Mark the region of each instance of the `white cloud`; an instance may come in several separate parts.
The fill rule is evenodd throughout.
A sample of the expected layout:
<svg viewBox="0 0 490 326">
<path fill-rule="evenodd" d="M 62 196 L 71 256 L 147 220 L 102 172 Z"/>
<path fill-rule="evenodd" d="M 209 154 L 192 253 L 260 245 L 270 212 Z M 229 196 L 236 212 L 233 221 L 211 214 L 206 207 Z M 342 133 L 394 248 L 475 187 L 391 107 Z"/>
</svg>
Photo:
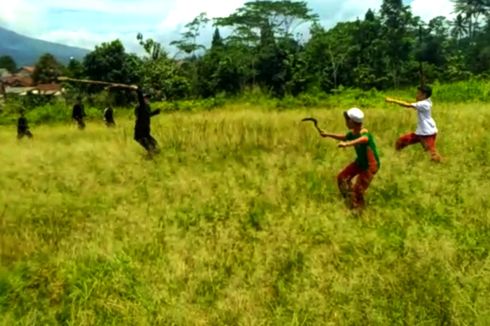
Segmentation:
<svg viewBox="0 0 490 326">
<path fill-rule="evenodd" d="M 141 31 L 145 37 L 152 37 L 167 45 L 171 40 L 178 39 L 185 25 L 202 12 L 206 12 L 209 18 L 228 15 L 241 6 L 246 0 L 230 0 L 226 1 L 214 0 L 203 1 L 203 0 L 172 1 L 152 0 L 91 0 L 77 1 L 55 0 L 45 0 L 41 2 L 33 0 L 14 0 L 6 9 L 2 7 L 0 14 L 0 25 L 26 35 L 54 42 L 91 49 L 98 44 L 120 38 L 129 50 L 139 52 L 140 48 L 136 40 L 136 34 Z M 77 21 L 66 21 L 66 27 L 61 19 L 65 10 L 72 15 L 84 14 L 84 18 Z M 101 23 L 85 18 L 91 13 L 106 14 L 107 20 Z M 134 28 L 134 32 L 120 33 L 121 29 L 129 30 L 133 26 L 139 26 Z M 53 12 L 57 14 L 56 19 L 52 19 Z M 41 26 L 40 22 L 49 22 Z M 110 24 L 113 19 L 117 20 Z"/>
<path fill-rule="evenodd" d="M 0 12 L 0 25 L 13 30 L 20 33 L 27 33 L 31 32 L 40 26 L 42 22 L 39 18 L 40 18 L 38 8 L 31 6 L 29 0 L 16 0 L 14 1 L 9 1 L 8 6 L 2 2 Z"/>
<path fill-rule="evenodd" d="M 2 5 L 0 12 L 0 25 L 21 33 L 46 40 L 92 49 L 95 45 L 113 40 L 118 38 L 122 40 L 129 51 L 141 52 L 141 50 L 135 38 L 138 32 L 142 32 L 144 36 L 153 38 L 161 42 L 167 47 L 169 42 L 179 38 L 184 25 L 202 12 L 206 12 L 209 18 L 225 16 L 233 12 L 244 4 L 246 0 L 91 0 L 76 1 L 56 0 L 0 0 L 9 2 L 8 6 Z M 383 0 L 306 0 L 309 7 L 320 16 L 320 21 L 325 27 L 330 28 L 340 21 L 362 19 L 368 9 L 379 11 Z M 413 0 L 411 4 L 413 13 L 427 21 L 436 16 L 442 15 L 452 17 L 453 5 L 451 0 Z M 210 31 L 203 31 L 203 36 L 208 35 Z M 91 13 L 98 13 L 94 16 L 99 18 L 91 18 Z M 64 15 L 64 10 L 70 14 Z"/>
<path fill-rule="evenodd" d="M 38 35 L 38 38 L 43 40 L 50 41 L 54 41 L 58 43 L 90 49 L 96 44 L 110 40 L 118 39 L 119 35 L 112 33 L 95 33 L 84 30 L 67 31 L 65 30 L 56 30 L 43 33 Z"/>
<path fill-rule="evenodd" d="M 342 1 L 332 0 L 310 0 L 308 3 L 315 13 L 319 14 L 322 25 L 328 28 L 333 27 L 337 22 L 342 21 L 354 20 L 358 18 L 362 19 L 369 8 L 379 13 L 383 0 L 346 0 Z M 420 17 L 427 22 L 431 19 L 438 16 L 445 16 L 449 19 L 455 16 L 452 13 L 454 5 L 450 0 L 414 0 L 410 2 L 411 9 L 413 14 Z"/>
<path fill-rule="evenodd" d="M 454 5 L 451 1 L 447 0 L 414 0 L 411 5 L 412 11 L 415 15 L 419 16 L 426 22 L 430 21 L 433 18 L 439 16 L 444 16 L 450 19 L 455 18 L 453 13 L 454 9 Z"/>
<path fill-rule="evenodd" d="M 105 42 L 110 42 L 119 39 L 124 45 L 126 51 L 132 53 L 143 54 L 143 50 L 136 39 L 136 33 L 132 34 L 126 34 L 122 35 L 118 33 L 111 32 L 105 33 L 97 33 L 82 29 L 80 30 L 71 30 L 73 31 L 59 30 L 51 31 L 38 35 L 39 39 L 71 46 L 84 48 L 90 50 L 94 50 L 95 46 Z"/>
<path fill-rule="evenodd" d="M 44 0 L 42 3 L 42 9 L 47 10 L 54 9 L 72 11 L 83 11 L 96 12 L 110 14 L 131 14 L 136 16 L 141 15 L 155 15 L 162 14 L 168 10 L 172 5 L 172 1 L 146 0 L 134 1 L 98 0 L 69 1 L 63 0 Z M 24 0 L 32 3 L 35 2 L 32 0 Z"/>
<path fill-rule="evenodd" d="M 382 0 L 346 0 L 342 1 L 332 0 L 311 0 L 307 3 L 312 10 L 319 15 L 322 25 L 328 28 L 333 27 L 338 21 L 351 21 L 357 19 L 355 18 L 363 19 L 366 12 L 370 9 L 378 11 L 382 4 Z"/>
<path fill-rule="evenodd" d="M 180 28 L 191 21 L 201 13 L 205 12 L 208 18 L 212 18 L 226 16 L 232 13 L 244 4 L 246 0 L 226 0 L 228 1 L 212 0 L 205 1 L 199 0 L 189 0 L 185 1 L 175 1 L 170 9 L 163 17 L 158 26 L 158 31 L 164 31 L 168 29 L 173 29 Z"/>
</svg>

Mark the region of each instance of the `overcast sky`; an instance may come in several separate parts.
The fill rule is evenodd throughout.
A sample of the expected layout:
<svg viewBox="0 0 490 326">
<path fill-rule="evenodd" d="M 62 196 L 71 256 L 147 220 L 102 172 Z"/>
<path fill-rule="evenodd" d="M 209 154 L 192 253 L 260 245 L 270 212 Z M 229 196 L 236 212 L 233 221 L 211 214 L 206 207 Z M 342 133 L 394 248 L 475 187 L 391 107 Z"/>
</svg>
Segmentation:
<svg viewBox="0 0 490 326">
<path fill-rule="evenodd" d="M 184 25 L 202 12 L 206 12 L 209 17 L 225 16 L 233 12 L 247 1 L 240 0 L 85 0 L 81 1 L 53 0 L 0 0 L 0 26 L 4 27 L 25 35 L 50 41 L 91 49 L 98 44 L 120 38 L 129 51 L 140 51 L 136 39 L 136 33 L 141 32 L 145 37 L 151 37 L 163 43 L 167 48 L 170 41 L 178 39 Z M 309 7 L 319 15 L 322 25 L 330 28 L 337 22 L 362 18 L 368 9 L 379 10 L 382 0 L 306 0 Z M 412 6 L 412 12 L 427 21 L 436 16 L 452 17 L 453 5 L 450 0 L 404 0 Z"/>
</svg>

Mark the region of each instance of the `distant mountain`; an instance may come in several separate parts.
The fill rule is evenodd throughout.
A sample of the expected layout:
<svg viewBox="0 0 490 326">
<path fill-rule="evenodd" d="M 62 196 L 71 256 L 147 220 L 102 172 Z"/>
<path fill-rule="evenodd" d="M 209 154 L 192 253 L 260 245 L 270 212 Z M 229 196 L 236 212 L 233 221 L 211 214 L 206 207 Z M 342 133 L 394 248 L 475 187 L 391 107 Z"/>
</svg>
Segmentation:
<svg viewBox="0 0 490 326">
<path fill-rule="evenodd" d="M 64 64 L 68 63 L 71 57 L 80 60 L 90 51 L 82 48 L 72 47 L 56 43 L 49 42 L 24 36 L 4 28 L 0 27 L 0 56 L 5 55 L 11 56 L 16 62 L 17 66 L 34 65 L 40 56 L 46 53 L 50 53 L 56 57 L 58 61 Z"/>
</svg>

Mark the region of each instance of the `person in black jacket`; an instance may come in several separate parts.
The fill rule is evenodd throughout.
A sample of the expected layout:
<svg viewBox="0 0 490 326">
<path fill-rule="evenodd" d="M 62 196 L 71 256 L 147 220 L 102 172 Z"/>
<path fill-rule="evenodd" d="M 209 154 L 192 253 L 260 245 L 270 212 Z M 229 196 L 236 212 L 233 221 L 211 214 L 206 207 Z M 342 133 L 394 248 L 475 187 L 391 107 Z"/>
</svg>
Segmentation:
<svg viewBox="0 0 490 326">
<path fill-rule="evenodd" d="M 150 155 L 158 152 L 158 145 L 156 140 L 152 137 L 150 133 L 151 131 L 150 127 L 151 117 L 160 113 L 160 109 L 152 111 L 149 104 L 149 96 L 146 94 L 144 94 L 141 88 L 137 86 L 132 86 L 137 92 L 138 101 L 138 105 L 135 110 L 136 119 L 135 124 L 134 134 L 134 138 L 139 144 L 145 148 Z"/>
<path fill-rule="evenodd" d="M 104 119 L 106 126 L 111 127 L 115 126 L 114 115 L 114 114 L 113 110 L 111 106 L 109 106 L 105 108 L 104 113 Z"/>
<path fill-rule="evenodd" d="M 79 129 L 84 129 L 85 127 L 84 119 L 85 115 L 84 107 L 81 101 L 81 97 L 77 97 L 77 100 L 75 105 L 73 106 L 72 117 L 77 123 Z"/>
<path fill-rule="evenodd" d="M 20 113 L 20 116 L 18 120 L 17 127 L 17 137 L 18 139 L 22 139 L 25 136 L 29 137 L 27 138 L 32 138 L 33 136 L 29 129 L 28 122 L 24 114 L 24 113 L 23 109 Z"/>
</svg>

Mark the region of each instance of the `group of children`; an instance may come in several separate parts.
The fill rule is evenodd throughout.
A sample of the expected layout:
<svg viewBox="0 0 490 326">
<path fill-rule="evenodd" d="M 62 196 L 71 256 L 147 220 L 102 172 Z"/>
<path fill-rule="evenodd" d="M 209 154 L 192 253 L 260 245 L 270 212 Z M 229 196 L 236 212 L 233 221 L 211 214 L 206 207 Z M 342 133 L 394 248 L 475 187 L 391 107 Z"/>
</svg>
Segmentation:
<svg viewBox="0 0 490 326">
<path fill-rule="evenodd" d="M 72 118 L 77 124 L 79 129 L 85 129 L 85 124 L 84 120 L 85 116 L 84 106 L 81 101 L 81 97 L 78 97 L 74 106 L 72 110 Z M 29 128 L 28 123 L 24 110 L 20 110 L 20 116 L 17 121 L 17 138 L 21 139 L 24 137 L 32 138 L 33 136 Z M 104 109 L 104 118 L 105 124 L 109 127 L 115 126 L 115 124 L 112 107 L 109 106 Z"/>
<path fill-rule="evenodd" d="M 352 108 L 344 112 L 345 123 L 349 131 L 345 134 L 334 134 L 320 130 L 320 136 L 340 140 L 338 147 L 343 148 L 353 146 L 356 152 L 356 160 L 343 169 L 337 176 L 338 187 L 342 195 L 347 201 L 350 207 L 354 209 L 362 209 L 365 204 L 364 195 L 372 180 L 380 168 L 380 161 L 373 135 L 363 127 L 364 114 L 359 108 Z M 416 102 L 412 103 L 386 97 L 386 102 L 397 104 L 405 108 L 414 109 L 417 113 L 418 121 L 416 131 L 402 136 L 396 141 L 395 147 L 398 151 L 410 145 L 421 143 L 424 149 L 429 152 L 433 161 L 439 162 L 441 158 L 436 149 L 435 143 L 438 130 L 431 114 L 432 106 L 431 96 L 433 92 L 429 86 L 419 86 L 416 95 Z M 137 92 L 138 104 L 135 110 L 136 119 L 134 133 L 134 138 L 150 155 L 158 151 L 156 140 L 150 135 L 150 120 L 152 116 L 159 114 L 160 110 L 151 111 L 149 103 L 149 98 L 138 85 L 129 87 Z M 73 108 L 72 117 L 77 123 L 81 130 L 85 127 L 84 120 L 85 114 L 81 98 L 77 98 L 77 101 Z M 18 138 L 32 137 L 23 111 L 18 121 Z M 115 125 L 112 108 L 108 107 L 104 111 L 104 120 L 109 127 Z M 354 186 L 352 181 L 357 176 Z"/>
<path fill-rule="evenodd" d="M 84 106 L 83 106 L 81 97 L 77 97 L 75 105 L 73 106 L 72 113 L 72 119 L 77 123 L 78 127 L 78 128 L 83 130 L 85 128 L 85 124 L 84 119 L 86 115 L 84 110 Z M 110 106 L 109 106 L 104 109 L 103 116 L 103 118 L 105 123 L 108 127 L 112 127 L 115 126 L 114 116 L 112 107 Z"/>
<path fill-rule="evenodd" d="M 354 146 L 357 156 L 355 161 L 350 164 L 339 173 L 337 177 L 338 186 L 341 193 L 352 209 L 359 210 L 365 206 L 364 195 L 372 180 L 380 167 L 380 162 L 378 153 L 374 139 L 371 133 L 363 127 L 364 114 L 359 108 L 353 108 L 344 112 L 344 116 L 346 125 L 349 130 L 348 134 L 334 134 L 320 131 L 321 137 L 329 137 L 340 141 L 338 147 L 345 147 Z M 416 131 L 401 136 L 396 142 L 395 147 L 397 151 L 401 150 L 407 146 L 419 143 L 423 146 L 424 150 L 429 152 L 433 161 L 440 162 L 441 158 L 437 151 L 435 144 L 438 131 L 436 124 L 431 114 L 432 108 L 432 103 L 431 99 L 432 91 L 429 86 L 421 86 L 417 89 L 416 98 L 416 102 L 411 103 L 386 97 L 386 102 L 396 104 L 409 109 L 413 109 L 417 112 L 418 120 Z M 353 186 L 352 181 L 357 175 L 357 178 Z"/>
<path fill-rule="evenodd" d="M 127 88 L 137 91 L 138 104 L 135 110 L 135 117 L 136 115 L 134 134 L 134 139 L 151 155 L 158 152 L 158 145 L 156 140 L 151 136 L 150 129 L 150 120 L 152 116 L 160 113 L 160 110 L 152 111 L 149 104 L 149 95 L 144 93 L 140 87 L 136 86 L 128 86 Z M 72 112 L 72 118 L 77 124 L 79 129 L 85 129 L 85 124 L 84 119 L 86 115 L 85 112 L 81 97 L 77 97 L 76 102 L 73 107 Z M 26 136 L 32 139 L 33 135 L 29 129 L 28 123 L 23 111 L 22 109 L 17 125 L 17 136 L 19 140 Z M 105 108 L 103 116 L 106 125 L 109 127 L 115 127 L 114 112 L 111 106 Z"/>
</svg>

